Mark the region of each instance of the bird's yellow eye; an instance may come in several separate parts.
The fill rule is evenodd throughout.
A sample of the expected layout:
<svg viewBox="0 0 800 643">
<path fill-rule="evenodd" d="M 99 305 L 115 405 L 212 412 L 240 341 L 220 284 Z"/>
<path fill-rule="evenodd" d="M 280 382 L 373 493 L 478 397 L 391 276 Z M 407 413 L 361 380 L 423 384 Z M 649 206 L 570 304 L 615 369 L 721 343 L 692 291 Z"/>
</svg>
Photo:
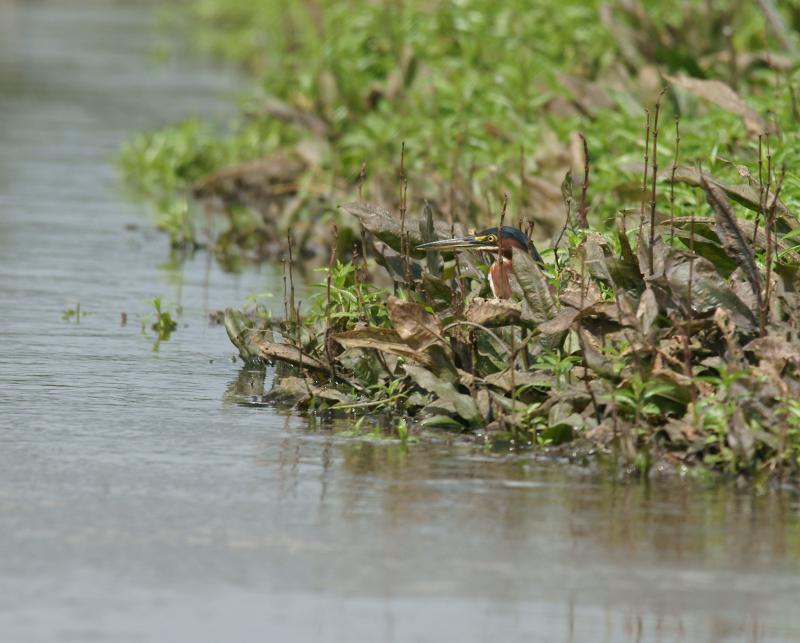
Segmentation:
<svg viewBox="0 0 800 643">
<path fill-rule="evenodd" d="M 488 235 L 486 238 L 487 242 L 490 243 L 496 243 L 497 241 L 497 237 L 494 235 Z"/>
</svg>

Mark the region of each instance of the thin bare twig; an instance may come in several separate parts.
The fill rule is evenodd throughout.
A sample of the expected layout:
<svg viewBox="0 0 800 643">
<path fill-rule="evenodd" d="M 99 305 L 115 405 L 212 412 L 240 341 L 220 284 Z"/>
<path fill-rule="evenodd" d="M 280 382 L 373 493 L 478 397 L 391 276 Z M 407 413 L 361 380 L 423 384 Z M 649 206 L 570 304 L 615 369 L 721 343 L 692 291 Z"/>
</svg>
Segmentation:
<svg viewBox="0 0 800 643">
<path fill-rule="evenodd" d="M 773 257 L 773 234 L 777 202 L 781 191 L 785 174 L 785 167 L 783 167 L 776 183 L 776 187 L 774 197 L 765 217 L 766 247 L 766 255 L 765 259 L 766 269 L 766 277 L 765 281 L 764 294 L 762 298 L 762 309 L 760 312 L 760 325 L 761 337 L 765 336 L 769 313 L 770 306 L 771 286 L 771 277 Z"/>
<path fill-rule="evenodd" d="M 295 305 L 295 290 L 293 278 L 293 247 L 294 241 L 290 230 L 287 232 L 288 252 L 288 268 L 290 287 L 289 307 L 292 315 L 292 321 L 298 321 L 295 315 L 296 306 Z"/>
<path fill-rule="evenodd" d="M 363 204 L 363 186 L 365 182 L 366 178 L 366 162 L 362 162 L 357 182 L 358 198 L 359 202 Z"/>
<path fill-rule="evenodd" d="M 331 343 L 332 328 L 331 327 L 331 288 L 332 274 L 336 264 L 337 249 L 338 241 L 338 229 L 334 224 L 333 229 L 333 238 L 328 269 L 326 287 L 326 306 L 325 317 L 326 325 L 325 330 L 324 347 L 330 370 L 331 380 L 335 380 L 335 371 Z"/>
<path fill-rule="evenodd" d="M 590 160 L 587 141 L 583 133 L 578 133 L 583 145 L 584 167 L 584 176 L 581 191 L 580 203 L 577 220 L 577 225 L 579 229 L 585 229 L 588 227 L 587 214 L 587 193 L 589 185 Z"/>
<path fill-rule="evenodd" d="M 520 164 L 519 168 L 520 174 L 520 213 L 519 217 L 520 221 L 520 229 L 523 229 L 521 224 L 524 219 L 528 206 L 527 199 L 527 192 L 525 184 L 526 169 L 525 164 L 525 155 L 524 146 L 520 144 Z"/>
<path fill-rule="evenodd" d="M 652 135 L 653 144 L 652 155 L 652 187 L 650 205 L 650 221 L 649 242 L 648 255 L 650 274 L 654 274 L 654 256 L 655 230 L 656 200 L 656 196 L 658 173 L 658 161 L 657 157 L 658 147 L 658 125 L 661 100 L 666 90 L 662 89 L 658 96 L 655 104 Z"/>
<path fill-rule="evenodd" d="M 676 115 L 675 120 L 675 149 L 672 168 L 671 170 L 670 193 L 670 243 L 674 242 L 675 198 L 675 177 L 679 160 L 680 142 L 680 119 L 679 115 Z"/>
<path fill-rule="evenodd" d="M 646 110 L 646 126 L 645 135 L 644 156 L 643 175 L 641 188 L 640 207 L 639 238 L 641 239 L 641 233 L 644 225 L 645 205 L 645 199 L 647 190 L 649 153 L 650 137 L 650 129 L 651 123 L 649 110 Z"/>
</svg>

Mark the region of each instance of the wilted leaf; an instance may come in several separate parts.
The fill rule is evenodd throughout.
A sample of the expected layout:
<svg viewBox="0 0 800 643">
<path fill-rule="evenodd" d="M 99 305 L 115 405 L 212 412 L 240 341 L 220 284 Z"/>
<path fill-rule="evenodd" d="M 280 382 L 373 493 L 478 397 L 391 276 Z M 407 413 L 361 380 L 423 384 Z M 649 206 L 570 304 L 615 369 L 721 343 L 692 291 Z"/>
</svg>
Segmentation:
<svg viewBox="0 0 800 643">
<path fill-rule="evenodd" d="M 521 319 L 521 304 L 507 300 L 491 299 L 486 299 L 475 297 L 467 306 L 464 313 L 465 319 L 470 322 L 489 327 L 494 326 L 504 326 L 519 323 Z"/>
<path fill-rule="evenodd" d="M 283 343 L 270 341 L 262 337 L 256 332 L 251 332 L 249 336 L 249 340 L 256 349 L 260 357 L 267 360 L 285 362 L 299 367 L 308 369 L 328 372 L 330 367 L 315 358 L 304 353 L 298 347 Z"/>
<path fill-rule="evenodd" d="M 483 421 L 478 408 L 472 397 L 458 392 L 452 384 L 437 377 L 427 369 L 411 365 L 404 365 L 407 373 L 421 389 L 431 392 L 444 402 L 452 404 L 457 414 L 470 424 L 476 425 Z"/>
<path fill-rule="evenodd" d="M 253 344 L 250 337 L 253 326 L 252 322 L 242 312 L 227 307 L 224 313 L 224 325 L 227 333 L 230 340 L 239 351 L 240 357 L 246 364 L 252 364 L 261 359 L 258 347 Z"/>
<path fill-rule="evenodd" d="M 737 224 L 735 213 L 721 188 L 702 180 L 703 188 L 706 192 L 708 201 L 715 214 L 717 236 L 719 237 L 727 254 L 744 270 L 755 296 L 759 310 L 761 305 L 761 282 L 760 275 L 750 244 Z"/>
<path fill-rule="evenodd" d="M 744 348 L 744 351 L 754 353 L 759 359 L 771 361 L 780 361 L 800 364 L 800 347 L 797 343 L 791 342 L 779 336 L 771 335 L 755 339 L 748 343 Z"/>
<path fill-rule="evenodd" d="M 683 76 L 675 76 L 665 75 L 665 78 L 675 85 L 683 88 L 695 95 L 711 102 L 729 112 L 742 118 L 748 131 L 756 135 L 765 133 L 768 128 L 767 123 L 759 113 L 745 102 L 741 97 L 726 84 L 718 80 L 707 80 Z"/>
<path fill-rule="evenodd" d="M 659 307 L 653 290 L 648 286 L 645 290 L 640 299 L 636 315 L 640 325 L 640 330 L 645 337 L 651 336 L 651 331 L 659 313 Z"/>
<path fill-rule="evenodd" d="M 398 334 L 393 330 L 381 328 L 370 327 L 343 332 L 332 336 L 335 341 L 345 348 L 357 348 L 372 349 L 387 353 L 428 366 L 433 366 L 433 360 L 428 353 L 414 350 L 400 338 Z"/>
<path fill-rule="evenodd" d="M 642 290 L 644 286 L 642 275 L 640 271 L 639 262 L 631 246 L 621 220 L 618 227 L 617 233 L 620 244 L 621 252 L 619 257 L 606 257 L 606 264 L 615 286 L 631 292 L 638 292 Z"/>
<path fill-rule="evenodd" d="M 421 279 L 423 292 L 427 301 L 433 302 L 436 301 L 450 301 L 452 297 L 452 292 L 451 285 L 442 278 L 433 275 L 429 272 L 423 272 Z"/>
<path fill-rule="evenodd" d="M 540 372 L 536 373 L 532 373 L 528 371 L 516 371 L 512 374 L 508 369 L 488 375 L 484 378 L 485 383 L 509 393 L 515 388 L 522 386 L 540 386 L 548 388 L 552 385 L 553 380 L 551 374 Z"/>
<path fill-rule="evenodd" d="M 572 325 L 579 315 L 580 311 L 572 307 L 563 307 L 553 318 L 538 325 L 538 330 L 544 335 L 553 335 L 566 332 L 570 329 Z"/>
<path fill-rule="evenodd" d="M 696 168 L 682 166 L 678 166 L 675 171 L 675 181 L 702 188 L 703 180 L 722 189 L 730 199 L 751 210 L 757 212 L 761 212 L 761 204 L 758 191 L 751 186 L 746 184 L 730 185 L 706 172 L 702 172 Z M 796 219 L 783 202 L 778 199 L 776 203 L 776 210 L 781 216 L 787 227 L 793 229 L 797 227 Z M 671 181 L 672 174 L 671 170 L 659 176 Z M 774 193 L 770 192 L 767 198 L 768 203 L 772 203 L 775 198 Z"/>
<path fill-rule="evenodd" d="M 598 350 L 598 344 L 591 334 L 581 329 L 578 335 L 582 353 L 587 367 L 601 377 L 615 379 L 620 375 L 615 371 L 614 364 Z"/>
<path fill-rule="evenodd" d="M 585 261 L 586 267 L 590 274 L 596 279 L 604 282 L 610 286 L 614 287 L 614 281 L 609 271 L 604 251 L 598 239 L 601 236 L 591 232 L 582 247 L 585 254 Z"/>
<path fill-rule="evenodd" d="M 376 261 L 386 269 L 393 281 L 401 283 L 405 282 L 407 271 L 409 277 L 414 280 L 419 279 L 423 276 L 421 267 L 418 263 L 412 260 L 408 260 L 408 272 L 406 269 L 406 261 L 400 253 L 391 248 L 388 244 L 381 241 L 375 241 L 374 244 Z"/>
<path fill-rule="evenodd" d="M 553 318 L 556 312 L 555 302 L 551 293 L 549 282 L 529 253 L 514 247 L 512 265 L 513 273 L 522 291 L 523 298 L 522 313 L 522 319 L 538 324 Z"/>
<path fill-rule="evenodd" d="M 442 342 L 441 333 L 441 324 L 436 317 L 426 312 L 422 306 L 415 302 L 405 301 L 395 297 L 390 297 L 387 302 L 388 314 L 399 337 L 414 350 L 420 351 L 437 342 Z"/>
<path fill-rule="evenodd" d="M 318 386 L 308 378 L 286 376 L 279 379 L 267 395 L 270 400 L 285 402 L 290 401 L 295 404 L 302 404 L 314 398 L 338 404 L 351 404 L 355 399 L 330 386 Z"/>
<path fill-rule="evenodd" d="M 431 242 L 436 240 L 432 210 L 429 204 L 426 201 L 424 209 L 424 220 L 420 223 L 421 229 L 421 236 L 423 243 Z M 428 269 L 431 275 L 438 277 L 441 273 L 441 257 L 436 251 L 430 250 L 426 252 L 426 261 Z"/>
<path fill-rule="evenodd" d="M 396 250 L 400 249 L 401 222 L 399 216 L 394 216 L 381 206 L 365 203 L 350 203 L 340 206 L 348 213 L 358 218 L 366 230 Z M 416 250 L 416 246 L 423 242 L 420 230 L 424 228 L 419 218 L 406 214 L 404 226 L 404 233 L 408 235 L 410 254 L 421 258 L 425 253 Z M 438 238 L 447 238 L 451 236 L 449 224 L 437 220 L 434 224 L 434 230 Z M 457 225 L 455 229 L 455 234 L 462 234 L 461 226 Z"/>
<path fill-rule="evenodd" d="M 573 405 L 569 402 L 565 401 L 560 401 L 551 406 L 548 417 L 548 428 L 543 431 L 542 438 L 554 445 L 561 444 L 573 440 L 573 428 L 575 424 L 583 424 L 579 416 L 575 413 Z"/>
<path fill-rule="evenodd" d="M 297 404 L 304 402 L 310 399 L 312 395 L 307 385 L 307 381 L 303 378 L 291 376 L 286 376 L 277 381 L 266 395 L 267 399 L 277 402 Z"/>
<path fill-rule="evenodd" d="M 569 207 L 574 202 L 573 191 L 573 184 L 572 171 L 568 170 L 565 175 L 560 188 L 563 201 Z"/>
<path fill-rule="evenodd" d="M 708 258 L 719 267 L 716 257 L 728 261 L 727 254 L 713 252 L 713 257 L 703 250 L 697 247 L 698 241 L 706 247 L 711 239 L 721 249 L 721 241 L 714 230 L 716 222 L 715 218 L 704 216 L 697 216 L 691 217 L 685 216 L 666 221 L 665 225 L 673 225 L 675 229 L 675 236 L 679 236 L 688 242 L 690 229 L 694 226 L 695 236 L 696 252 Z M 763 227 L 755 228 L 755 221 L 737 218 L 737 224 L 746 239 L 753 241 L 755 247 L 761 250 L 766 250 L 766 237 Z M 776 254 L 783 256 L 796 263 L 800 263 L 800 254 L 788 243 L 784 240 L 772 235 L 771 243 Z"/>
<path fill-rule="evenodd" d="M 679 419 L 670 418 L 662 428 L 665 432 L 674 446 L 684 446 L 696 440 L 698 435 L 692 424 L 684 419 Z"/>
<path fill-rule="evenodd" d="M 691 255 L 672 248 L 665 248 L 663 257 L 664 273 L 658 278 L 654 280 L 655 284 L 664 281 L 678 302 L 680 300 L 685 310 L 691 302 L 692 310 L 702 315 L 722 307 L 730 312 L 737 326 L 746 332 L 752 331 L 756 324 L 755 318 L 750 310 L 727 286 L 712 264 L 703 257 L 694 257 L 693 262 Z M 689 288 L 691 272 L 691 293 Z"/>
</svg>

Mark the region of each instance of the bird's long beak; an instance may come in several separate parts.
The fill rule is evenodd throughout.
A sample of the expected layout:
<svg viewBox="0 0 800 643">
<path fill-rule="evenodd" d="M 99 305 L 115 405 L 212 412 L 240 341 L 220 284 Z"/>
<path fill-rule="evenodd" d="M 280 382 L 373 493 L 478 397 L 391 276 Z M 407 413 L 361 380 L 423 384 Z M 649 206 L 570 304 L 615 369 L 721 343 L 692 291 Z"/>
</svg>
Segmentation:
<svg viewBox="0 0 800 643">
<path fill-rule="evenodd" d="M 490 250 L 498 248 L 496 243 L 491 244 L 472 235 L 457 237 L 425 243 L 417 246 L 417 250 L 434 251 L 440 252 L 462 250 Z"/>
</svg>

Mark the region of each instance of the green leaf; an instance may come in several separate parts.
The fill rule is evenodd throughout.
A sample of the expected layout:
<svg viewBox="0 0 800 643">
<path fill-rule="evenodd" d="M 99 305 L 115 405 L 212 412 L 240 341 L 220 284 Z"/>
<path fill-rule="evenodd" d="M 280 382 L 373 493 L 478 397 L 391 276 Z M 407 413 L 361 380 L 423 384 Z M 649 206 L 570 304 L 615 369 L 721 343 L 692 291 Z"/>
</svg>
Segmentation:
<svg viewBox="0 0 800 643">
<path fill-rule="evenodd" d="M 482 417 L 475 401 L 472 397 L 458 392 L 452 384 L 437 377 L 425 368 L 406 364 L 404 368 L 411 379 L 423 390 L 431 392 L 444 402 L 452 403 L 456 413 L 472 426 L 482 423 Z"/>
</svg>

